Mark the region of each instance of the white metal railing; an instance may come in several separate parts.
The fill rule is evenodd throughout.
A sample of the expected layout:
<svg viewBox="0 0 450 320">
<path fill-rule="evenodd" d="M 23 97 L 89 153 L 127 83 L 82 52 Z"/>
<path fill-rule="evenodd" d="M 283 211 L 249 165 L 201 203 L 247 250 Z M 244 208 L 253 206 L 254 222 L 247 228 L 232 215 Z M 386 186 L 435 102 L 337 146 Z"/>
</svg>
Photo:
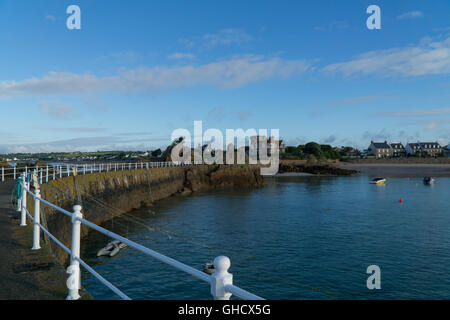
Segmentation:
<svg viewBox="0 0 450 320">
<path fill-rule="evenodd" d="M 41 184 L 48 181 L 76 174 L 80 175 L 84 175 L 89 173 L 102 172 L 133 170 L 164 167 L 185 166 L 189 163 L 171 161 L 173 162 L 117 162 L 95 163 L 78 164 L 76 163 L 60 165 L 33 166 L 9 167 L 1 167 L 0 172 L 0 181 L 4 181 L 9 178 L 16 180 L 22 173 L 36 170 Z M 195 165 L 195 163 L 191 163 L 188 165 Z"/>
<path fill-rule="evenodd" d="M 80 264 L 90 273 L 103 284 L 123 299 L 130 300 L 128 296 L 104 278 L 82 260 L 80 256 L 81 224 L 84 224 L 97 231 L 111 238 L 118 240 L 139 251 L 186 273 L 210 284 L 211 292 L 214 299 L 219 300 L 228 300 L 232 294 L 243 299 L 254 300 L 262 300 L 264 299 L 236 286 L 233 285 L 233 276 L 228 271 L 230 264 L 230 259 L 225 256 L 219 256 L 215 258 L 214 265 L 216 272 L 210 275 L 189 266 L 183 263 L 152 250 L 97 225 L 83 218 L 81 211 L 82 207 L 78 205 L 73 206 L 73 213 L 65 210 L 41 198 L 39 189 L 36 189 L 34 193 L 30 190 L 29 182 L 26 181 L 25 174 L 22 174 L 21 181 L 23 188 L 22 198 L 18 210 L 21 211 L 21 226 L 26 226 L 26 216 L 28 216 L 33 223 L 33 243 L 32 250 L 36 250 L 40 249 L 40 228 L 46 234 L 65 251 L 70 254 L 70 264 L 66 271 L 70 275 L 67 280 L 68 293 L 67 300 L 76 300 L 80 298 L 79 292 L 81 281 Z M 72 226 L 72 236 L 70 249 L 67 247 L 40 224 L 40 204 L 42 203 L 71 218 Z M 27 193 L 34 199 L 34 209 L 33 216 L 29 213 L 26 207 Z"/>
</svg>

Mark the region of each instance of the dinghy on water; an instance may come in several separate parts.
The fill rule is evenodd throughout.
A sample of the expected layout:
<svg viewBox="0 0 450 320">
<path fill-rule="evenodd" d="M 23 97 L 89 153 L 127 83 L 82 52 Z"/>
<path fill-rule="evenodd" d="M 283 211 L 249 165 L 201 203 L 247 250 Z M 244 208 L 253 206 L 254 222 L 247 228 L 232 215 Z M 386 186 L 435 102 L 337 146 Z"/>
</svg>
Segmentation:
<svg viewBox="0 0 450 320">
<path fill-rule="evenodd" d="M 435 183 L 435 179 L 434 179 L 430 177 L 425 177 L 423 181 L 425 183 L 423 184 L 430 185 Z"/>
<path fill-rule="evenodd" d="M 127 247 L 127 245 L 118 240 L 114 240 L 110 242 L 109 242 L 106 246 L 98 251 L 97 256 L 108 256 L 112 257 L 116 255 L 120 252 L 120 250 L 126 247 Z"/>
<path fill-rule="evenodd" d="M 381 177 L 377 177 L 379 178 L 376 178 L 370 181 L 371 184 L 384 184 L 386 181 L 386 179 Z"/>
<path fill-rule="evenodd" d="M 214 265 L 212 261 L 208 262 L 206 262 L 204 266 L 203 271 L 208 274 L 212 274 L 216 272 L 215 271 Z"/>
</svg>

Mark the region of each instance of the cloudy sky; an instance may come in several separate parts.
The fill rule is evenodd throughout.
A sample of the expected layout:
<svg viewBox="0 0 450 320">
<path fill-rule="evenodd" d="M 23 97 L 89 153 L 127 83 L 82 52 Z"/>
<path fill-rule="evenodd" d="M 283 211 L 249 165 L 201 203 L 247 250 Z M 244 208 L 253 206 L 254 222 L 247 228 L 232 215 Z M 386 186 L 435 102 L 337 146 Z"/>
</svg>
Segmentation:
<svg viewBox="0 0 450 320">
<path fill-rule="evenodd" d="M 193 132 L 193 120 L 203 120 L 203 129 L 278 129 L 288 145 L 298 145 L 312 140 L 337 146 L 348 145 L 366 148 L 372 140 L 407 141 L 430 140 L 447 144 L 450 139 L 450 5 L 448 0 L 420 1 L 232 1 L 76 1 L 50 0 L 46 1 L 0 0 L 0 152 L 67 151 L 71 150 L 154 149 L 168 144 L 173 130 L 183 127 Z M 81 9 L 81 30 L 68 30 L 66 7 L 76 3 Z M 381 30 L 368 30 L 366 7 L 376 3 L 381 9 Z"/>
</svg>

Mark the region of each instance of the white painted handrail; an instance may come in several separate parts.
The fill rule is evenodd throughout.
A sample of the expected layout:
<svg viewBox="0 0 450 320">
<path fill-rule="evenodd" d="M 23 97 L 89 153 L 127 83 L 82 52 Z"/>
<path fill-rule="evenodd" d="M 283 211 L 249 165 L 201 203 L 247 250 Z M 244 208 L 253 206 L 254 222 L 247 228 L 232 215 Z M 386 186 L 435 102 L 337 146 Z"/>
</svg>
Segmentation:
<svg viewBox="0 0 450 320">
<path fill-rule="evenodd" d="M 33 241 L 33 250 L 40 250 L 39 241 L 39 228 L 45 233 L 71 256 L 70 265 L 67 270 L 70 275 L 67 281 L 67 286 L 69 290 L 67 300 L 76 300 L 80 298 L 79 293 L 81 278 L 79 267 L 80 264 L 103 284 L 122 298 L 126 300 L 130 299 L 128 296 L 104 278 L 82 260 L 80 256 L 81 224 L 84 224 L 95 230 L 104 234 L 111 238 L 118 240 L 137 250 L 171 266 L 210 284 L 211 289 L 211 293 L 214 299 L 221 300 L 228 300 L 232 294 L 244 299 L 255 300 L 262 300 L 264 299 L 238 287 L 233 285 L 232 281 L 233 277 L 228 271 L 230 264 L 230 258 L 223 256 L 217 257 L 214 261 L 215 273 L 210 275 L 189 266 L 183 263 L 152 250 L 99 226 L 83 218 L 81 211 L 83 207 L 75 205 L 72 212 L 63 209 L 41 198 L 39 189 L 35 190 L 35 194 L 30 190 L 27 182 L 25 182 L 25 175 L 22 175 L 24 190 L 32 196 L 34 200 L 34 218 L 24 206 L 20 207 L 25 220 L 27 215 L 34 222 Z M 49 206 L 59 212 L 71 217 L 72 225 L 72 240 L 70 249 L 63 244 L 40 224 L 40 211 L 39 207 L 41 203 Z"/>
<path fill-rule="evenodd" d="M 152 168 L 169 167 L 191 165 L 198 165 L 193 163 L 174 162 L 140 162 L 139 166 L 137 162 L 118 162 L 96 163 L 86 163 L 84 164 L 70 163 L 58 165 L 34 166 L 28 167 L 29 166 L 19 167 L 16 166 L 12 167 L 1 167 L 0 174 L 0 181 L 4 181 L 8 178 L 17 179 L 22 173 L 37 170 L 41 185 L 44 181 L 46 182 L 67 176 L 74 175 L 74 172 L 79 175 L 84 175 L 88 173 L 133 170 L 147 169 Z"/>
</svg>

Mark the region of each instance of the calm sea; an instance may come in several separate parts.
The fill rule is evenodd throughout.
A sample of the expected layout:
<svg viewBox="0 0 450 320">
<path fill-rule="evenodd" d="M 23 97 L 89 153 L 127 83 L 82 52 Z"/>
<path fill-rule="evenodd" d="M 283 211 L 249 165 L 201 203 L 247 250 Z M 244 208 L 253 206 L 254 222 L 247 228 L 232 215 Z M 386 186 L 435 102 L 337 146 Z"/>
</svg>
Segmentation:
<svg viewBox="0 0 450 320">
<path fill-rule="evenodd" d="M 254 190 L 246 189 L 220 190 L 185 197 L 177 196 L 160 201 L 154 209 L 137 211 L 129 215 L 106 222 L 103 226 L 161 253 L 201 270 L 204 263 L 221 254 L 230 256 L 234 283 L 251 292 L 269 299 L 450 299 L 450 178 L 440 178 L 434 186 L 425 186 L 419 178 L 389 178 L 385 186 L 369 185 L 369 178 L 364 176 L 353 177 L 271 178 L 267 187 Z M 109 241 L 106 237 L 94 231 L 82 242 L 82 256 L 98 272 L 133 299 L 211 299 L 207 284 L 129 248 L 112 258 L 106 257 L 97 258 L 95 253 Z M 96 299 L 117 299 L 116 295 L 101 284 L 87 272 L 83 271 L 83 284 Z M 368 290 L 366 284 L 369 275 L 365 272 L 369 265 L 378 265 L 381 270 L 381 290 Z"/>
</svg>

